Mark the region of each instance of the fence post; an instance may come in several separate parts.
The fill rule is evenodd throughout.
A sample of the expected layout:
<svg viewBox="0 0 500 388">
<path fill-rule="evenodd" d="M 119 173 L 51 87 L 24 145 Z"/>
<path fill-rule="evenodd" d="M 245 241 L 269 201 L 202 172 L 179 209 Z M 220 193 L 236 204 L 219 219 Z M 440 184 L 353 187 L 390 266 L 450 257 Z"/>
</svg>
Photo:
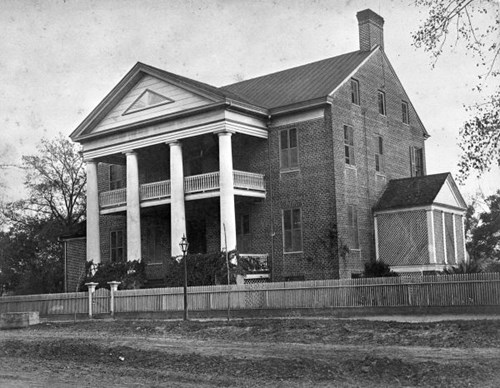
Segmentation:
<svg viewBox="0 0 500 388">
<path fill-rule="evenodd" d="M 89 314 L 89 318 L 92 318 L 92 305 L 93 299 L 92 295 L 95 291 L 96 287 L 98 284 L 98 283 L 91 282 L 89 283 L 85 283 L 85 284 L 88 288 L 88 292 Z"/>
<path fill-rule="evenodd" d="M 112 281 L 107 283 L 110 285 L 110 313 L 113 318 L 114 318 L 115 306 L 114 297 L 114 293 L 117 291 L 118 287 L 118 286 L 121 282 L 116 281 Z"/>
</svg>

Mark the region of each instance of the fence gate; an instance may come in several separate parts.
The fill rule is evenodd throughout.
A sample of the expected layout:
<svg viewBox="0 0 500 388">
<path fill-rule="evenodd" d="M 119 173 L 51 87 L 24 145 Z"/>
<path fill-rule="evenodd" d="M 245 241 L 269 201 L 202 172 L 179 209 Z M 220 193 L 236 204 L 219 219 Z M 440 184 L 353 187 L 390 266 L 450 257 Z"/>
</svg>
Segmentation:
<svg viewBox="0 0 500 388">
<path fill-rule="evenodd" d="M 94 315 L 99 314 L 110 314 L 110 290 L 103 288 L 99 288 L 94 292 L 92 300 L 93 313 Z"/>
</svg>

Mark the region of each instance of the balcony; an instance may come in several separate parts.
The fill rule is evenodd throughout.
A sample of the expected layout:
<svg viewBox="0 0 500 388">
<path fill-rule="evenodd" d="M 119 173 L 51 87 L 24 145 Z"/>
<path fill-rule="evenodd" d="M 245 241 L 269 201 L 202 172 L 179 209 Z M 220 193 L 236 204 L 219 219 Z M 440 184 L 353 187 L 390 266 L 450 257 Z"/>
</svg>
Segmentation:
<svg viewBox="0 0 500 388">
<path fill-rule="evenodd" d="M 219 172 L 213 172 L 204 174 L 190 176 L 184 178 L 184 188 L 186 200 L 192 200 L 219 196 L 220 187 Z M 235 195 L 263 198 L 265 197 L 265 189 L 264 176 L 260 174 L 238 171 L 233 171 Z M 145 207 L 154 206 L 166 203 L 170 203 L 170 195 L 171 191 L 170 180 L 162 181 L 144 184 L 140 185 L 140 195 L 141 207 Z M 126 187 L 100 193 L 100 207 L 104 213 L 124 210 L 126 206 Z"/>
</svg>

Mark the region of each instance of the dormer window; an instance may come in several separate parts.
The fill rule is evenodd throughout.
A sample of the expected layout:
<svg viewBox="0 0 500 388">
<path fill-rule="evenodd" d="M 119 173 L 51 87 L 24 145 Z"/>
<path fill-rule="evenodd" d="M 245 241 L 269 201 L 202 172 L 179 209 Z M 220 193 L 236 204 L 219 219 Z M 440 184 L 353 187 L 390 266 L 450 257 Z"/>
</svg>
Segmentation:
<svg viewBox="0 0 500 388">
<path fill-rule="evenodd" d="M 127 109 L 123 114 L 128 114 L 159 106 L 170 103 L 174 102 L 173 100 L 166 97 L 153 91 L 146 89 Z"/>
</svg>

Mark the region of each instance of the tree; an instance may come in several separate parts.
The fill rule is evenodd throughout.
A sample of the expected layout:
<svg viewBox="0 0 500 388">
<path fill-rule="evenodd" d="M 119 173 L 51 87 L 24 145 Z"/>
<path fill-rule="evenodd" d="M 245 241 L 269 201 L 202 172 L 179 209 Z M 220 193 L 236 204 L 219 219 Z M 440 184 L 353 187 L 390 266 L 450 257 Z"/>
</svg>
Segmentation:
<svg viewBox="0 0 500 388">
<path fill-rule="evenodd" d="M 22 157 L 25 180 L 24 184 L 28 192 L 28 198 L 6 204 L 4 211 L 4 216 L 13 223 L 23 222 L 26 218 L 52 219 L 69 228 L 81 221 L 85 213 L 85 195 L 86 176 L 83 158 L 80 154 L 77 146 L 61 134 L 53 140 L 42 139 L 37 148 L 37 154 Z"/>
<path fill-rule="evenodd" d="M 452 37 L 454 46 L 461 42 L 465 43 L 465 48 L 473 57 L 477 58 L 477 66 L 481 72 L 478 76 L 478 82 L 474 89 L 485 97 L 483 102 L 465 108 L 471 115 L 460 130 L 460 136 L 459 145 L 462 151 L 459 163 L 460 172 L 459 181 L 465 180 L 473 169 L 479 176 L 490 169 L 495 164 L 500 166 L 500 86 L 497 78 L 500 74 L 498 67 L 498 59 L 500 52 L 499 33 L 500 19 L 500 6 L 497 0 L 415 0 L 414 5 L 428 9 L 428 17 L 413 35 L 414 45 L 430 53 L 433 60 L 433 68 L 443 52 L 447 38 Z M 492 14 L 490 23 L 478 22 L 477 18 L 484 18 Z"/>
<path fill-rule="evenodd" d="M 491 265 L 500 264 L 500 189 L 496 193 L 488 197 L 484 201 L 486 209 L 477 216 L 467 217 L 472 219 L 468 224 L 470 228 L 468 235 L 467 250 L 472 261 L 478 262 L 488 269 Z"/>
<path fill-rule="evenodd" d="M 86 180 L 83 159 L 75 145 L 61 135 L 52 140 L 43 139 L 38 146 L 36 155 L 22 156 L 23 163 L 22 167 L 25 172 L 25 186 L 28 192 L 27 198 L 6 204 L 2 212 L 9 230 L 0 232 L 0 287 L 19 294 L 55 292 L 62 291 L 63 267 L 62 245 L 58 241 L 59 236 L 70 233 L 84 215 L 85 209 L 84 195 Z"/>
</svg>

